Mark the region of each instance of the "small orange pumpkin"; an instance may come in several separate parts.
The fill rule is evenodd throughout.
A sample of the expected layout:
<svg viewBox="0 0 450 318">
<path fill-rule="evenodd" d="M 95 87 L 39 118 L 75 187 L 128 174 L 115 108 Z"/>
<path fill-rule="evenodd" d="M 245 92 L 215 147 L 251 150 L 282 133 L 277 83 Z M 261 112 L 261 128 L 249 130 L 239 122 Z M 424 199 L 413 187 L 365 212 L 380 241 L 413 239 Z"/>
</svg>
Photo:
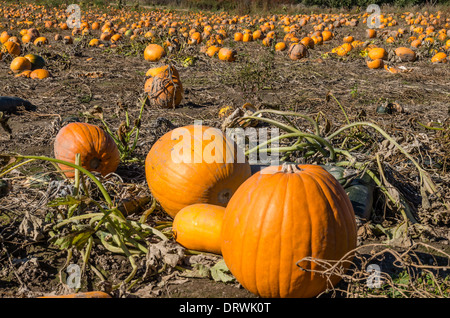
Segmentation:
<svg viewBox="0 0 450 318">
<path fill-rule="evenodd" d="M 21 47 L 19 43 L 11 41 L 8 41 L 4 43 L 2 49 L 2 50 L 5 54 L 6 52 L 13 56 L 19 56 L 21 53 Z"/>
<path fill-rule="evenodd" d="M 34 69 L 30 74 L 30 78 L 35 79 L 44 79 L 50 77 L 50 73 L 45 69 Z"/>
<path fill-rule="evenodd" d="M 232 62 L 236 60 L 236 56 L 237 54 L 236 50 L 229 48 L 224 48 L 226 47 L 222 48 L 218 51 L 218 58 L 221 60 L 225 61 Z"/>
<path fill-rule="evenodd" d="M 60 129 L 54 141 L 54 152 L 55 158 L 75 164 L 76 154 L 80 154 L 80 165 L 89 171 L 99 172 L 104 176 L 110 173 L 115 172 L 120 162 L 120 154 L 117 146 L 112 137 L 97 125 L 75 122 L 67 125 Z M 73 168 L 59 163 L 59 166 L 66 176 L 70 178 L 75 176 Z"/>
<path fill-rule="evenodd" d="M 379 59 L 386 59 L 387 57 L 387 53 L 385 49 L 380 47 L 374 47 L 369 50 L 368 55 L 372 60 Z"/>
<path fill-rule="evenodd" d="M 384 65 L 383 60 L 381 59 L 377 59 L 373 60 L 369 59 L 366 62 L 368 67 L 371 69 L 378 69 L 383 67 Z"/>
<path fill-rule="evenodd" d="M 446 63 L 448 62 L 447 55 L 446 53 L 442 52 L 438 52 L 431 58 L 431 62 L 434 63 Z"/>
<path fill-rule="evenodd" d="M 23 57 L 20 56 L 13 59 L 10 65 L 10 69 L 15 73 L 19 73 L 24 71 L 25 70 L 31 70 L 31 66 L 32 66 L 30 61 L 24 57 Z"/>
<path fill-rule="evenodd" d="M 144 59 L 151 62 L 155 62 L 159 61 L 162 58 L 166 56 L 166 53 L 164 49 L 161 45 L 157 44 L 150 44 L 145 48 L 144 53 Z"/>
</svg>

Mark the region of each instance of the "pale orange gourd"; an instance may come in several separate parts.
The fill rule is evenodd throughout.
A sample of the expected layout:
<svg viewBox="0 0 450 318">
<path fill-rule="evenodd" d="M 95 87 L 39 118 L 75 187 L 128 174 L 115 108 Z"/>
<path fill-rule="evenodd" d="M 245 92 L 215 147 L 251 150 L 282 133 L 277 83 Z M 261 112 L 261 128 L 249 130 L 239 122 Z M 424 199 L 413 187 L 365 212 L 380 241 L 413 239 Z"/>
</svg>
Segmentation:
<svg viewBox="0 0 450 318">
<path fill-rule="evenodd" d="M 194 204 L 183 208 L 176 214 L 173 221 L 172 230 L 176 241 L 187 249 L 218 254 L 221 254 L 221 231 L 225 207 L 209 204 Z"/>
</svg>

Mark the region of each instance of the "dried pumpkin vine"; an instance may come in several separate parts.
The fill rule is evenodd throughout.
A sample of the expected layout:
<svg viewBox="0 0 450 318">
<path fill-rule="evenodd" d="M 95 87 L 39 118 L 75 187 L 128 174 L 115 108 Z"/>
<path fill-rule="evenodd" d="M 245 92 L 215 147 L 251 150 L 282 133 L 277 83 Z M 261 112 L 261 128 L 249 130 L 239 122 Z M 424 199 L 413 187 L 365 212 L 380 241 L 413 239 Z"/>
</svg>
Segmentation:
<svg viewBox="0 0 450 318">
<path fill-rule="evenodd" d="M 60 270 L 60 277 L 63 270 L 71 261 L 74 249 L 81 250 L 83 262 L 81 272 L 83 274 L 87 266 L 103 281 L 105 280 L 102 274 L 89 260 L 93 245 L 97 242 L 113 253 L 118 253 L 126 256 L 132 268 L 131 273 L 120 283 L 111 288 L 116 289 L 128 283 L 130 289 L 139 279 L 133 280 L 138 268 L 135 261 L 137 256 L 146 254 L 148 250 L 148 239 L 169 240 L 167 236 L 159 230 L 146 224 L 147 218 L 153 211 L 156 205 L 155 200 L 149 209 L 144 212 L 139 221 L 134 221 L 126 218 L 121 210 L 122 206 L 114 202 L 100 180 L 93 174 L 79 165 L 79 155 L 76 162 L 72 163 L 48 157 L 27 155 L 3 154 L 0 158 L 2 162 L 9 162 L 0 169 L 0 177 L 24 165 L 37 160 L 49 161 L 60 171 L 58 164 L 62 164 L 75 168 L 74 189 L 72 194 L 49 202 L 49 206 L 54 207 L 67 206 L 67 213 L 61 217 L 49 232 L 51 237 L 50 241 L 61 248 L 68 251 L 66 263 Z M 95 200 L 90 196 L 86 184 L 87 178 L 97 186 L 101 194 L 101 200 Z M 78 209 L 86 211 L 86 206 L 95 206 L 97 213 L 73 213 Z"/>
<path fill-rule="evenodd" d="M 362 156 L 354 151 L 368 145 L 364 138 L 369 138 L 368 132 L 360 128 L 366 127 L 373 129 L 405 156 L 418 172 L 420 180 L 420 192 L 424 208 L 429 206 L 429 194 L 442 199 L 441 195 L 431 177 L 410 154 L 385 131 L 380 127 L 372 122 L 362 121 L 351 122 L 344 108 L 334 96 L 329 92 L 327 99 L 333 98 L 345 116 L 346 124 L 333 132 L 330 132 L 330 122 L 325 118 L 325 127 L 320 128 L 319 123 L 320 116 L 325 117 L 321 112 L 316 118 L 295 112 L 265 109 L 257 111 L 250 115 L 245 115 L 237 120 L 241 123 L 259 121 L 277 127 L 284 133 L 254 147 L 246 150 L 246 155 L 261 152 L 276 152 L 283 155 L 280 161 L 285 161 L 292 157 L 296 159 L 301 158 L 305 161 L 312 158 L 317 162 L 326 161 L 333 166 L 355 169 L 370 176 L 373 181 L 396 209 L 401 213 L 404 223 L 418 224 L 419 223 L 401 192 L 388 182 L 383 171 L 383 163 L 378 152 L 372 156 Z M 308 133 L 297 128 L 292 119 L 301 117 L 312 125 L 312 133 Z M 283 141 L 285 145 L 281 147 L 270 147 L 271 143 Z M 344 138 L 340 145 L 336 145 L 342 135 Z M 284 121 L 273 118 L 277 116 L 282 117 Z M 448 203 L 443 202 L 444 205 L 448 207 Z M 271 115 L 266 117 L 261 115 Z"/>
</svg>

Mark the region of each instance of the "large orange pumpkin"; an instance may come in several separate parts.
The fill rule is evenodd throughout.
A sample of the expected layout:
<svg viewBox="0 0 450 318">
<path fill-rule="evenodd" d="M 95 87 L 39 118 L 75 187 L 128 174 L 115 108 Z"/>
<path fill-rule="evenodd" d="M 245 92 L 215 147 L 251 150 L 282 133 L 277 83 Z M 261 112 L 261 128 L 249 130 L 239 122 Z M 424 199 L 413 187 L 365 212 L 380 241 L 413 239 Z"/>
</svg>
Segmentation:
<svg viewBox="0 0 450 318">
<path fill-rule="evenodd" d="M 328 288 L 327 277 L 311 271 L 303 271 L 298 266 L 312 270 L 324 270 L 314 262 L 306 261 L 298 262 L 306 257 L 325 260 L 333 264 L 349 253 L 349 261 L 357 239 L 355 216 L 352 205 L 344 189 L 334 177 L 323 168 L 317 165 L 285 165 L 268 167 L 256 173 L 242 184 L 234 194 L 226 208 L 222 226 L 222 240 L 221 251 L 227 267 L 239 282 L 250 292 L 265 298 L 289 298 L 314 297 Z M 333 274 L 330 278 L 333 285 L 341 279 Z M 350 264 L 346 263 L 344 269 Z"/>
<path fill-rule="evenodd" d="M 223 218 L 225 211 L 225 207 L 216 205 L 198 203 L 183 208 L 176 214 L 173 221 L 172 230 L 175 240 L 187 249 L 218 254 L 221 254 L 221 230 Z"/>
<path fill-rule="evenodd" d="M 102 129 L 96 125 L 85 123 L 74 122 L 64 126 L 58 133 L 54 142 L 54 152 L 55 158 L 69 162 L 75 163 L 76 154 L 80 153 L 80 165 L 90 171 L 100 172 L 103 176 L 116 170 L 120 162 L 120 153 L 112 137 Z M 65 165 L 59 164 L 60 168 L 64 171 L 65 175 L 70 178 L 74 176 L 74 169 Z"/>
<path fill-rule="evenodd" d="M 206 203 L 225 207 L 235 190 L 251 175 L 250 164 L 241 156 L 242 152 L 233 141 L 228 138 L 218 129 L 201 125 L 191 125 L 177 128 L 165 134 L 153 145 L 146 158 L 145 165 L 146 178 L 150 191 L 166 212 L 173 217 L 184 207 L 197 203 Z"/>
</svg>

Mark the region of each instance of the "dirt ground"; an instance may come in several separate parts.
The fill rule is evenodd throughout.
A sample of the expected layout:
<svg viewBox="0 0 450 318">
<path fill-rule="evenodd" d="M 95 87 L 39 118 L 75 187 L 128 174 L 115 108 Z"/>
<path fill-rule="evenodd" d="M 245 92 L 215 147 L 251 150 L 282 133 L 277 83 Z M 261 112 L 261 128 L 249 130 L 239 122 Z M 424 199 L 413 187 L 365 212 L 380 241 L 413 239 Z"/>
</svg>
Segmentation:
<svg viewBox="0 0 450 318">
<path fill-rule="evenodd" d="M 199 46 L 185 47 L 179 54 L 171 54 L 161 63 L 170 62 L 179 70 L 184 96 L 181 105 L 175 109 L 160 109 L 146 106 L 141 123 L 139 140 L 133 156 L 138 160 L 121 164 L 116 174 L 121 181 L 120 190 L 148 195 L 143 160 L 154 142 L 172 127 L 191 124 L 196 120 L 202 120 L 203 124 L 220 128 L 223 120 L 217 116 L 223 106 L 239 107 L 249 102 L 259 109 L 272 108 L 316 115 L 320 113 L 330 121 L 332 130 L 340 127 L 347 121 L 337 103 L 327 95 L 330 91 L 346 110 L 350 118 L 374 122 L 400 140 L 418 147 L 413 153 L 429 172 L 449 202 L 448 152 L 450 148 L 448 128 L 446 137 L 441 131 L 428 130 L 415 124 L 417 120 L 425 124 L 436 122 L 448 123 L 450 112 L 450 64 L 431 64 L 429 54 L 423 51 L 416 62 L 396 63 L 405 66 L 409 71 L 397 74 L 367 68 L 364 59 L 355 52 L 345 57 L 323 55 L 340 43 L 344 35 L 351 34 L 364 41 L 365 26 L 361 24 L 355 28 L 345 26 L 335 30 L 335 39 L 311 50 L 309 57 L 298 61 L 289 60 L 286 52 L 273 52 L 258 42 L 235 44 L 230 37 L 224 42 L 238 51 L 236 62 L 227 63 L 208 57 L 199 51 Z M 138 117 L 146 72 L 153 64 L 143 59 L 142 50 L 146 42 L 132 44 L 128 39 L 114 47 L 93 48 L 86 45 L 90 38 L 77 37 L 75 44 L 69 45 L 54 41 L 55 30 L 48 30 L 49 45 L 37 47 L 32 44 L 24 47 L 25 51 L 43 56 L 53 77 L 42 80 L 14 77 L 10 70 L 8 56 L 0 64 L 0 96 L 17 96 L 29 101 L 36 107 L 6 114 L 11 134 L 0 128 L 0 152 L 53 157 L 53 141 L 60 128 L 71 120 L 87 121 L 86 114 L 94 114 L 100 107 L 105 121 L 115 131 L 124 119 L 123 104 L 128 107 L 132 121 Z M 46 205 L 52 197 L 50 181 L 58 177 L 50 163 L 34 162 L 5 176 L 10 186 L 6 193 L 0 196 L 0 297 L 37 297 L 48 294 L 68 293 L 67 287 L 60 283 L 59 270 L 67 260 L 67 252 L 49 243 L 48 229 L 44 223 L 35 224 L 34 231 L 22 231 L 20 226 L 30 214 L 44 221 L 52 209 Z M 116 289 L 111 293 L 117 297 L 256 298 L 236 282 L 226 283 L 207 278 L 194 278 L 182 274 L 175 269 L 169 269 L 133 286 L 130 290 Z M 418 202 L 415 206 L 421 222 L 430 231 L 413 236 L 412 241 L 429 244 L 438 249 L 450 254 L 449 211 L 437 203 L 425 211 Z M 92 250 L 91 261 L 103 270 L 109 281 L 99 283 L 94 272 L 88 270 L 82 282 L 82 290 L 110 290 L 112 282 L 123 280 L 131 269 L 125 256 L 112 254 L 99 246 Z M 364 223 L 359 228 L 360 246 L 368 245 L 360 254 L 369 257 L 373 251 L 370 244 L 381 244 L 373 248 L 382 251 L 385 234 L 376 233 Z M 371 222 L 385 226 L 396 224 L 402 218 L 393 214 L 379 197 L 375 202 Z M 428 260 L 447 267 L 449 259 L 429 251 L 419 252 L 421 248 L 413 250 Z M 388 114 L 377 113 L 378 106 L 396 102 L 404 110 Z M 171 220 L 158 206 L 151 218 L 152 224 Z M 407 42 L 405 37 L 392 46 L 379 39 L 374 41 L 390 49 Z M 211 265 L 221 257 L 205 256 L 200 261 Z M 391 160 L 392 166 L 401 166 L 406 160 L 399 156 Z M 382 267 L 386 270 L 393 268 L 386 256 Z M 400 253 L 412 245 L 403 245 L 395 249 Z M 82 255 L 75 249 L 73 259 L 79 261 Z M 189 57 L 194 59 L 193 65 L 182 64 Z M 145 272 L 145 266 L 138 269 L 137 278 Z M 185 254 L 184 265 L 194 256 Z M 342 281 L 341 290 L 348 290 L 348 284 Z M 98 119 L 89 118 L 89 122 L 100 123 Z M 412 174 L 408 177 L 415 182 L 418 178 Z M 67 31 L 57 31 L 64 36 L 71 33 Z"/>
</svg>

